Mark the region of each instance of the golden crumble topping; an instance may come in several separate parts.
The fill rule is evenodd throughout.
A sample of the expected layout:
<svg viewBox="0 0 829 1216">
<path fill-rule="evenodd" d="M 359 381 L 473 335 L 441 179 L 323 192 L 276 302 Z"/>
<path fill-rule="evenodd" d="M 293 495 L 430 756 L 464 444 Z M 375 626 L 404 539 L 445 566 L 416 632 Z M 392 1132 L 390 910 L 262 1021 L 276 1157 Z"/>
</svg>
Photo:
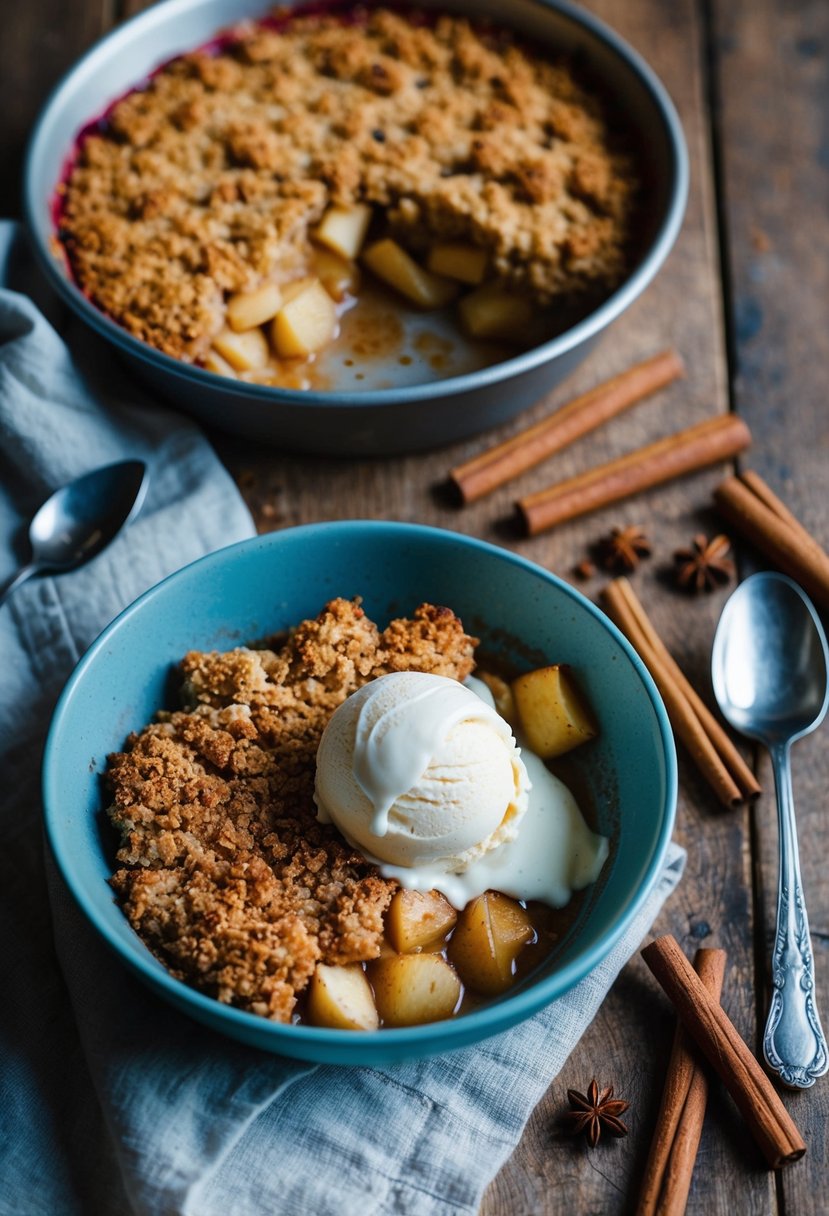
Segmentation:
<svg viewBox="0 0 829 1216">
<path fill-rule="evenodd" d="M 290 1021 L 298 995 L 309 982 L 317 961 L 347 964 L 379 955 L 385 910 L 396 887 L 344 841 L 335 828 L 317 822 L 313 796 L 316 749 L 323 729 L 334 709 L 354 690 L 379 675 L 408 668 L 463 679 L 472 671 L 474 643 L 450 609 L 422 604 L 409 619 L 393 620 L 382 633 L 355 601 L 334 599 L 315 620 L 303 621 L 280 650 L 238 649 L 225 653 L 189 653 L 181 662 L 183 710 L 159 713 L 158 720 L 128 738 L 124 752 L 110 755 L 107 777 L 114 798 L 108 813 L 120 836 L 119 868 L 111 880 L 131 925 L 172 974 L 225 1002 L 281 1022 Z"/>
<path fill-rule="evenodd" d="M 635 180 L 628 158 L 615 149 L 597 97 L 577 82 L 568 64 L 539 57 L 504 32 L 475 27 L 461 17 L 405 15 L 378 8 L 341 15 L 314 15 L 240 27 L 219 44 L 172 61 L 114 106 L 100 129 L 84 136 L 66 187 L 60 230 L 78 281 L 94 302 L 135 335 L 179 359 L 202 359 L 224 323 L 226 294 L 254 289 L 264 281 L 288 282 L 306 271 L 310 232 L 330 204 L 370 203 L 384 228 L 415 255 L 437 240 L 467 241 L 488 251 L 495 274 L 529 291 L 541 304 L 589 288 L 611 289 L 623 275 Z"/>
</svg>

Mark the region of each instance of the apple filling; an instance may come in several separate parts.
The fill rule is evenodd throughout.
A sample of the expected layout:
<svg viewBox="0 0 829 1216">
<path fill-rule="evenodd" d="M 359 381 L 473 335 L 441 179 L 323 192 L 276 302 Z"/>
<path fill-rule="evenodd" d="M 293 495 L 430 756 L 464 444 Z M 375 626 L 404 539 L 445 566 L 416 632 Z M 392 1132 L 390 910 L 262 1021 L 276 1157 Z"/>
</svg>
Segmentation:
<svg viewBox="0 0 829 1216">
<path fill-rule="evenodd" d="M 305 1016 L 313 1025 L 341 1029 L 370 1029 L 411 1026 L 449 1018 L 481 1000 L 505 993 L 521 975 L 519 963 L 526 947 L 543 941 L 547 950 L 551 943 L 550 912 L 540 905 L 528 907 L 492 890 L 474 899 L 459 915 L 440 893 L 399 890 L 393 898 L 386 915 L 385 932 L 380 957 L 368 963 L 337 966 L 318 964 L 309 988 Z"/>
<path fill-rule="evenodd" d="M 424 261 L 418 260 L 389 235 L 367 241 L 373 210 L 363 203 L 349 207 L 331 206 L 311 236 L 314 243 L 308 255 L 308 273 L 281 285 L 270 281 L 252 290 L 230 295 L 226 301 L 225 326 L 215 337 L 202 365 L 208 370 L 226 376 L 279 383 L 279 369 L 287 361 L 311 359 L 339 337 L 339 316 L 354 305 L 360 307 L 360 290 L 365 270 L 406 304 L 422 311 L 440 310 L 454 304 L 461 331 L 468 339 L 508 344 L 525 344 L 539 312 L 530 298 L 493 274 L 487 250 L 465 242 L 435 242 Z"/>
</svg>

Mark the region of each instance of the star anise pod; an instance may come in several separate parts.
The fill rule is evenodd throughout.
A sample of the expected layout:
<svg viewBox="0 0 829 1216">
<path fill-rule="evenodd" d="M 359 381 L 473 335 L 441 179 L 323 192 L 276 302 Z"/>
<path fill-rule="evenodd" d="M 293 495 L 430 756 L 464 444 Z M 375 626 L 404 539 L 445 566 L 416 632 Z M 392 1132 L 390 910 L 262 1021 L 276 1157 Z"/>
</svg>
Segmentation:
<svg viewBox="0 0 829 1216">
<path fill-rule="evenodd" d="M 695 593 L 702 591 L 710 592 L 718 586 L 726 584 L 735 574 L 735 567 L 729 556 L 731 545 L 729 538 L 721 533 L 710 540 L 703 534 L 697 534 L 692 540 L 690 547 L 679 549 L 674 554 L 676 583 L 680 588 Z"/>
<path fill-rule="evenodd" d="M 651 555 L 651 545 L 643 530 L 638 525 L 630 525 L 624 528 L 614 527 L 609 535 L 602 538 L 598 546 L 598 553 L 602 566 L 607 570 L 621 573 L 634 571 L 642 558 Z"/>
<path fill-rule="evenodd" d="M 573 1135 L 586 1134 L 588 1145 L 594 1149 L 599 1142 L 602 1130 L 618 1138 L 627 1135 L 627 1128 L 618 1117 L 631 1105 L 626 1101 L 613 1098 L 613 1086 L 610 1086 L 600 1094 L 597 1082 L 593 1077 L 586 1096 L 573 1089 L 568 1089 L 567 1094 L 571 1109 L 565 1116 Z"/>
<path fill-rule="evenodd" d="M 595 575 L 596 569 L 592 561 L 588 558 L 583 558 L 573 569 L 573 574 L 582 581 L 586 581 Z"/>
</svg>

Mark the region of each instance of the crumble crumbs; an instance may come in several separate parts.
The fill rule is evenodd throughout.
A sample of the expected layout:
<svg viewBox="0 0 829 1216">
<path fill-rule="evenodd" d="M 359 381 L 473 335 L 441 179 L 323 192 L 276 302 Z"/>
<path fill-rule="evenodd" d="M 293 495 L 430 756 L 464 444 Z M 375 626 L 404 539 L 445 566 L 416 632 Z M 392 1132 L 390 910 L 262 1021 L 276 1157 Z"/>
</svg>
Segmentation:
<svg viewBox="0 0 829 1216">
<path fill-rule="evenodd" d="M 389 671 L 412 669 L 464 680 L 473 668 L 474 641 L 450 609 L 424 604 L 408 619 L 393 620 L 382 633 L 355 600 L 334 599 L 315 620 L 304 620 L 278 651 L 241 648 L 225 653 L 190 652 L 181 662 L 183 710 L 159 713 L 157 720 L 128 738 L 123 752 L 110 755 L 107 779 L 114 799 L 107 813 L 120 836 L 119 868 L 110 881 L 132 926 L 173 975 L 228 1004 L 286 1023 L 318 962 L 342 964 L 378 957 L 383 933 L 383 916 L 397 884 L 379 877 L 374 867 L 344 841 L 334 827 L 317 822 L 313 795 L 316 748 L 333 709 L 362 684 Z"/>
<path fill-rule="evenodd" d="M 329 205 L 366 202 L 383 211 L 390 233 L 417 255 L 436 240 L 464 240 L 487 249 L 495 273 L 532 294 L 541 305 L 588 289 L 611 290 L 623 276 L 636 182 L 630 158 L 616 148 L 597 95 L 577 82 L 566 60 L 539 57 L 504 30 L 489 30 L 452 15 L 431 19 L 379 9 L 291 18 L 277 27 L 250 23 L 234 30 L 232 40 L 176 58 L 114 105 L 100 131 L 85 134 L 67 184 L 60 233 L 78 281 L 94 302 L 133 334 L 179 359 L 202 359 L 224 322 L 226 293 L 251 290 L 267 280 L 285 282 L 306 273 L 310 233 Z"/>
</svg>

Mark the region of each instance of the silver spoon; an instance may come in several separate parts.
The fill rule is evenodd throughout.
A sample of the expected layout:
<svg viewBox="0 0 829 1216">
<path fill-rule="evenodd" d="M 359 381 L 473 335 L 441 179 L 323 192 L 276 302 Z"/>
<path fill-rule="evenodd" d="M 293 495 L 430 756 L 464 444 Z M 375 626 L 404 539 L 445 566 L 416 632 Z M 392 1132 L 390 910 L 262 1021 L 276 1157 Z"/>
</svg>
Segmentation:
<svg viewBox="0 0 829 1216">
<path fill-rule="evenodd" d="M 741 733 L 764 744 L 770 751 L 777 797 L 779 836 L 779 863 L 777 917 L 772 957 L 772 997 L 762 1046 L 767 1064 L 787 1086 L 806 1089 L 829 1069 L 829 1055 L 814 998 L 814 965 L 800 873 L 789 755 L 791 743 L 814 730 L 823 720 L 829 700 L 827 685 L 829 658 L 825 634 L 810 600 L 794 582 L 782 575 L 766 571 L 746 579 L 727 601 L 715 636 L 712 658 L 712 676 L 715 695 L 724 716 Z"/>
<path fill-rule="evenodd" d="M 29 532 L 32 560 L 17 572 L 0 590 L 0 605 L 13 590 L 32 576 L 46 572 L 61 573 L 76 568 L 100 553 L 141 508 L 147 487 L 147 466 L 140 460 L 127 460 L 96 469 L 59 489 L 40 507 L 31 522 Z"/>
</svg>

